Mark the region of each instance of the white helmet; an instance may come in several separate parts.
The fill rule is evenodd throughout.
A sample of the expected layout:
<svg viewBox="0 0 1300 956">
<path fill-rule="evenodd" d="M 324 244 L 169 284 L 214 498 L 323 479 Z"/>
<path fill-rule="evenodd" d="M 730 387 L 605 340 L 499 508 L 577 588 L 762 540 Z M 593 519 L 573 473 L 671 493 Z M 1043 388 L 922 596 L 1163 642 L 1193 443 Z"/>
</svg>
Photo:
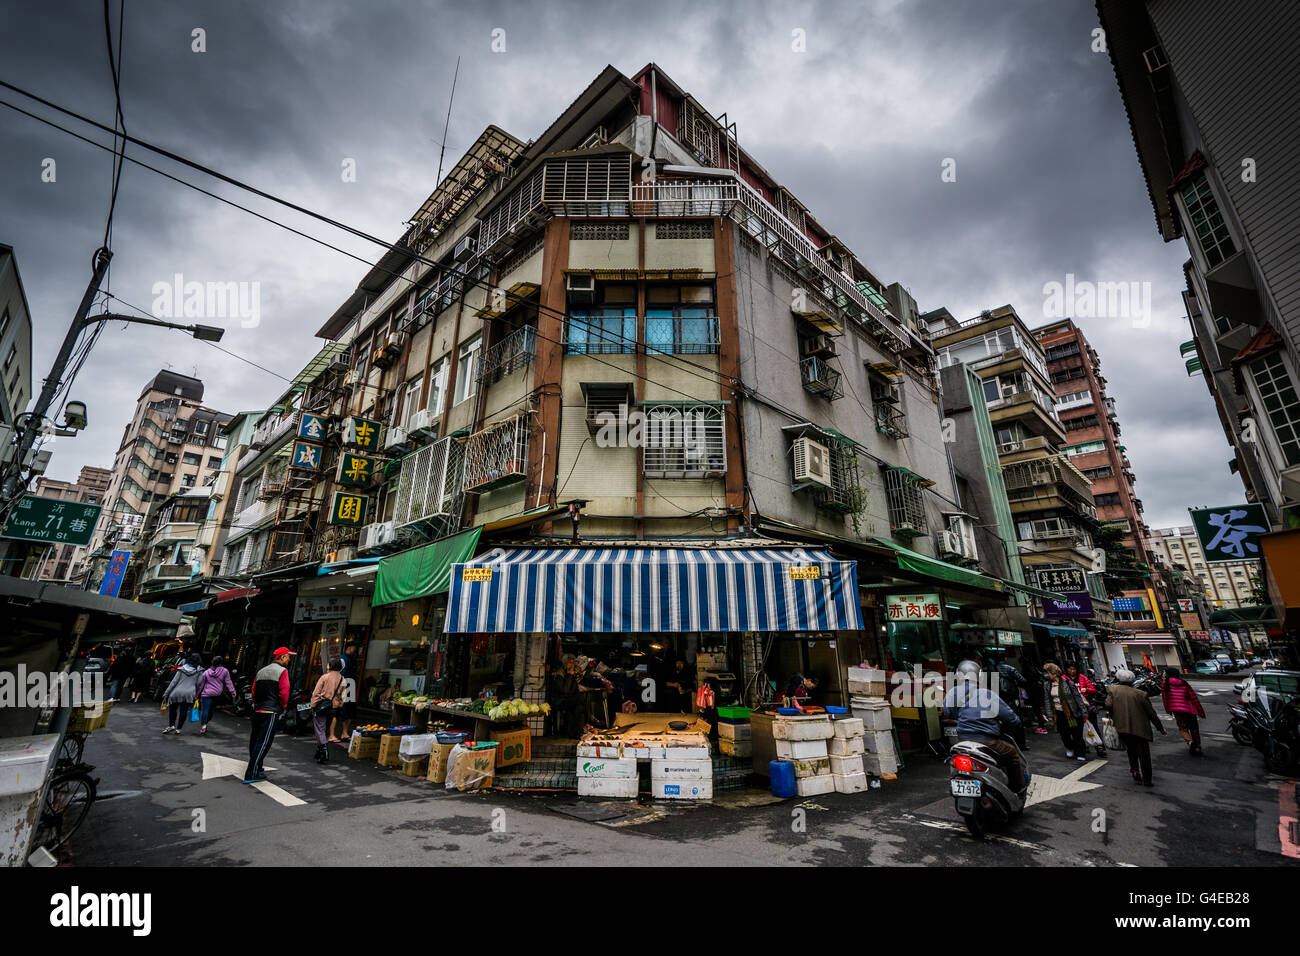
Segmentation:
<svg viewBox="0 0 1300 956">
<path fill-rule="evenodd" d="M 967 659 L 960 662 L 955 669 L 956 678 L 960 681 L 976 681 L 979 677 L 981 673 L 981 669 L 978 663 L 972 660 Z"/>
</svg>

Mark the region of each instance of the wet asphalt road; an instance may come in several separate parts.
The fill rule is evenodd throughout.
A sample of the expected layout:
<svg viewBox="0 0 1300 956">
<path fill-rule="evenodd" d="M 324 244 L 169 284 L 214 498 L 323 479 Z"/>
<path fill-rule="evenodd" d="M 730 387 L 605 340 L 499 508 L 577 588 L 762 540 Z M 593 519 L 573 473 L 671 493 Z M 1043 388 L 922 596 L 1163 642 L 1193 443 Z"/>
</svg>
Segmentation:
<svg viewBox="0 0 1300 956">
<path fill-rule="evenodd" d="M 945 767 L 936 757 L 912 756 L 897 780 L 865 793 L 779 801 L 760 789 L 723 793 L 710 805 L 608 802 L 593 809 L 610 818 L 596 823 L 573 816 L 576 794 L 459 793 L 342 755 L 323 768 L 313 762 L 314 738 L 278 737 L 266 763 L 271 781 L 304 804 L 286 806 L 229 776 L 203 780 L 203 752 L 246 761 L 248 723 L 220 714 L 202 739 L 189 726 L 181 737 L 164 736 L 156 705 L 116 705 L 108 728 L 88 738 L 85 759 L 96 766 L 102 796 L 70 847 L 73 865 L 142 866 L 549 864 L 783 865 L 1264 866 L 1300 864 L 1295 821 L 1297 781 L 1266 774 L 1260 754 L 1228 738 L 1226 704 L 1235 698 L 1230 681 L 1194 682 L 1209 715 L 1202 723 L 1205 757 L 1191 758 L 1168 717 L 1169 734 L 1153 743 L 1155 788 L 1134 785 L 1123 753 L 1082 764 L 1066 758 L 1056 735 L 1031 735 L 1029 758 L 1043 798 L 1008 829 L 981 843 L 970 838 L 952 808 Z"/>
</svg>

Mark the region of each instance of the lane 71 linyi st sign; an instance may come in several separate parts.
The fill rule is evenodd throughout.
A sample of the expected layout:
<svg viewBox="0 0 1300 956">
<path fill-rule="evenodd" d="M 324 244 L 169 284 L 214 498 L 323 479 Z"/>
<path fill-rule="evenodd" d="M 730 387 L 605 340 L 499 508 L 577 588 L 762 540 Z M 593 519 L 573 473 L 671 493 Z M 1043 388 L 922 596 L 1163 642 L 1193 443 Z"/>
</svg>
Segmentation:
<svg viewBox="0 0 1300 956">
<path fill-rule="evenodd" d="M 75 502 L 27 495 L 18 501 L 12 510 L 0 537 L 57 544 L 88 545 L 102 509 L 101 505 Z"/>
</svg>

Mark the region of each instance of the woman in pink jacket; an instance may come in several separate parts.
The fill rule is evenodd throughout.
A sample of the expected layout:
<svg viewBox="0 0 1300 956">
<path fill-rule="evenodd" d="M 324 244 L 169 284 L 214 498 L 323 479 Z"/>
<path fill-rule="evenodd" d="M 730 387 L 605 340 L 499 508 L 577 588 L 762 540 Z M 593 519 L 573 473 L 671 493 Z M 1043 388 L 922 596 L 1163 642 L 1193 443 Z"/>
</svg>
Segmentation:
<svg viewBox="0 0 1300 956">
<path fill-rule="evenodd" d="M 212 716 L 217 700 L 224 691 L 234 697 L 235 690 L 230 673 L 224 666 L 224 660 L 220 657 L 216 657 L 209 668 L 203 672 L 198 682 L 197 695 L 200 702 L 200 735 L 206 734 L 208 724 Z"/>
<path fill-rule="evenodd" d="M 1191 755 L 1202 755 L 1198 718 L 1205 718 L 1205 712 L 1194 690 L 1179 674 L 1178 669 L 1170 667 L 1166 671 L 1162 697 L 1165 710 L 1174 717 L 1180 733 L 1187 744 Z"/>
</svg>

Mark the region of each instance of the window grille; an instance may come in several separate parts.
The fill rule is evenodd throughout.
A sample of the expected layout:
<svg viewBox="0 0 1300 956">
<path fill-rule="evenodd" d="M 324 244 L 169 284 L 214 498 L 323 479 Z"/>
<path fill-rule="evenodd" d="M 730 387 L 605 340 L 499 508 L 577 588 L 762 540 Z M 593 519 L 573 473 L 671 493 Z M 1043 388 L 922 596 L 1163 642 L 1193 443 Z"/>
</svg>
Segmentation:
<svg viewBox="0 0 1300 956">
<path fill-rule="evenodd" d="M 536 351 L 536 328 L 532 326 L 522 326 L 485 352 L 479 371 L 480 381 L 492 384 L 531 365 Z"/>
<path fill-rule="evenodd" d="M 529 432 L 528 414 L 520 414 L 488 426 L 470 436 L 465 442 L 464 467 L 464 490 L 468 492 L 484 492 L 526 479 Z"/>
<path fill-rule="evenodd" d="M 829 365 L 825 359 L 818 357 L 809 357 L 800 362 L 802 386 L 811 393 L 832 401 L 842 397 L 842 373 Z"/>
<path fill-rule="evenodd" d="M 637 345 L 635 308 L 601 308 L 599 309 L 575 310 L 569 315 L 566 327 L 566 353 L 571 354 L 608 354 L 635 353 Z"/>
<path fill-rule="evenodd" d="M 711 221 L 687 221 L 660 221 L 655 223 L 655 238 L 664 240 L 673 239 L 708 240 L 713 238 L 713 227 Z"/>
<path fill-rule="evenodd" d="M 903 468 L 888 468 L 883 472 L 891 531 L 895 536 L 919 536 L 928 532 L 921 478 Z"/>
<path fill-rule="evenodd" d="M 908 433 L 906 418 L 902 411 L 893 405 L 882 403 L 875 406 L 876 424 L 877 431 L 893 439 L 900 439 L 908 437 Z"/>
<path fill-rule="evenodd" d="M 589 432 L 594 435 L 607 425 L 622 425 L 628 421 L 628 412 L 633 400 L 633 389 L 630 383 L 584 383 L 582 385 L 585 402 L 585 417 Z"/>
<path fill-rule="evenodd" d="M 646 351 L 676 354 L 717 354 L 720 346 L 720 336 L 718 318 L 710 313 L 712 309 L 664 309 L 648 308 L 646 317 L 645 326 Z"/>
<path fill-rule="evenodd" d="M 694 478 L 721 477 L 726 471 L 725 425 L 723 407 L 714 405 L 662 405 L 647 407 L 642 439 L 644 476 L 656 478 Z"/>
<path fill-rule="evenodd" d="M 570 240 L 628 240 L 630 236 L 630 224 L 626 222 L 592 222 L 576 221 L 570 223 Z"/>
<path fill-rule="evenodd" d="M 865 510 L 866 494 L 862 487 L 857 457 L 852 446 L 845 442 L 831 441 L 827 443 L 831 471 L 832 487 L 814 486 L 814 493 L 818 507 L 824 510 L 841 514 L 858 513 Z"/>
<path fill-rule="evenodd" d="M 413 522 L 449 516 L 455 510 L 460 484 L 460 471 L 463 455 L 463 446 L 449 437 L 429 444 L 403 458 L 397 489 L 393 519 L 394 525 L 399 527 Z"/>
<path fill-rule="evenodd" d="M 685 145 L 694 150 L 706 166 L 715 166 L 717 162 L 718 148 L 718 127 L 715 121 L 688 96 L 683 102 L 679 125 L 679 137 Z"/>
</svg>

